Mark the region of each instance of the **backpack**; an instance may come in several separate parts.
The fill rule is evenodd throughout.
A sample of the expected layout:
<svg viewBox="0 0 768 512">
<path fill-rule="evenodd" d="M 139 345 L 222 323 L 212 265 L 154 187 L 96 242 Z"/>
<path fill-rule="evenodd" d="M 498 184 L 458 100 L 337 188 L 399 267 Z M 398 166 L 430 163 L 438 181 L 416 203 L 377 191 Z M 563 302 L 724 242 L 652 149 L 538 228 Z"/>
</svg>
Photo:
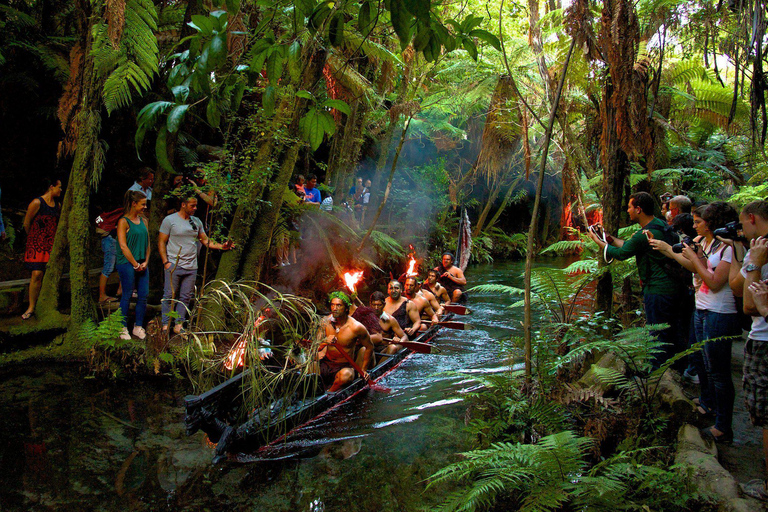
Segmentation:
<svg viewBox="0 0 768 512">
<path fill-rule="evenodd" d="M 104 212 L 95 218 L 95 222 L 96 228 L 108 234 L 114 234 L 118 222 L 124 213 L 124 208 L 121 207 L 108 212 Z"/>
</svg>

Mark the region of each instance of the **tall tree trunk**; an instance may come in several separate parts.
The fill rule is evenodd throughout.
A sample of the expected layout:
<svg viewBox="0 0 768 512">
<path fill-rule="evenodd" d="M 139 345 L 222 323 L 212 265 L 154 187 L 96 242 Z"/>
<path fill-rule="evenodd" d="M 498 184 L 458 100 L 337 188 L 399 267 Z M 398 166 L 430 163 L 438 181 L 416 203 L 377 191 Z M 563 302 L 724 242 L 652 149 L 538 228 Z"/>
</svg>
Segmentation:
<svg viewBox="0 0 768 512">
<path fill-rule="evenodd" d="M 502 202 L 502 203 L 492 218 L 487 225 L 487 230 L 490 230 L 496 223 L 505 209 L 508 205 L 517 187 L 524 177 L 518 176 L 514 181 L 509 187 Z"/>
<path fill-rule="evenodd" d="M 473 236 L 477 236 L 481 233 L 483 228 L 485 224 L 485 221 L 490 212 L 490 211 L 500 192 L 501 188 L 500 179 L 499 182 L 495 183 L 493 188 L 479 217 L 475 226 Z"/>
<path fill-rule="evenodd" d="M 71 186 L 72 180 L 71 174 L 67 186 L 53 246 L 44 276 L 41 289 L 36 308 L 37 316 L 41 318 L 45 318 L 47 322 L 60 316 L 59 308 L 60 302 L 61 281 L 67 264 L 69 260 L 69 240 L 68 236 L 69 226 L 69 218 L 75 189 Z"/>
</svg>

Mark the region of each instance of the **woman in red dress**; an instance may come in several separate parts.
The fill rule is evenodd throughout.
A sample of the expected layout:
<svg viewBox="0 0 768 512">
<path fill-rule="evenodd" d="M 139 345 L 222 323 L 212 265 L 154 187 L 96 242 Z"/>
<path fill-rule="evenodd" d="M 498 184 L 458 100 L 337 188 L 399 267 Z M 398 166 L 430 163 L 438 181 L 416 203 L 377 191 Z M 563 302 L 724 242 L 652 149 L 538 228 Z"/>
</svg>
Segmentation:
<svg viewBox="0 0 768 512">
<path fill-rule="evenodd" d="M 25 267 L 32 271 L 29 289 L 29 307 L 21 318 L 25 320 L 31 317 L 34 313 L 46 265 L 49 259 L 55 236 L 60 213 L 60 209 L 55 199 L 60 197 L 62 192 L 62 185 L 60 180 L 54 179 L 49 182 L 47 191 L 41 196 L 32 200 L 28 207 L 24 222 L 24 228 L 27 234 L 27 239 L 24 259 Z"/>
</svg>

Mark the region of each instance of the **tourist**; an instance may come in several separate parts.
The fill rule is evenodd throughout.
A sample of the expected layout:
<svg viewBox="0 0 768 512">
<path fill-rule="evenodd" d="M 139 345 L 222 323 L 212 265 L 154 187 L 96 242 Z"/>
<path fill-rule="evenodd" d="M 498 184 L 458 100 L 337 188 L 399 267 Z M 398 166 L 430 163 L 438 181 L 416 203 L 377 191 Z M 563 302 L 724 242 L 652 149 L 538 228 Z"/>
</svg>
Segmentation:
<svg viewBox="0 0 768 512">
<path fill-rule="evenodd" d="M 365 189 L 362 195 L 362 207 L 359 220 L 361 225 L 364 221 L 367 210 L 370 202 L 371 192 L 371 186 L 372 184 L 370 179 L 365 181 Z"/>
<path fill-rule="evenodd" d="M 389 316 L 393 317 L 405 334 L 411 337 L 421 328 L 421 319 L 415 304 L 402 295 L 402 284 L 396 280 L 391 280 L 388 286 L 388 296 L 385 301 L 384 311 Z"/>
<path fill-rule="evenodd" d="M 660 196 L 661 204 L 661 211 L 662 219 L 666 220 L 669 223 L 671 223 L 671 218 L 669 208 L 671 198 L 673 197 L 671 193 L 667 192 Z"/>
<path fill-rule="evenodd" d="M 149 233 L 144 212 L 147 204 L 146 196 L 142 192 L 130 190 L 125 193 L 124 215 L 117 223 L 117 239 L 120 249 L 115 260 L 123 291 L 119 305 L 123 316 L 123 328 L 119 337 L 124 340 L 130 340 L 131 336 L 128 331 L 127 324 L 131 295 L 135 289 L 138 297 L 135 308 L 135 320 L 132 334 L 142 341 L 147 337 L 143 326 L 149 288 L 149 273 L 147 269 L 151 250 L 149 242 Z"/>
<path fill-rule="evenodd" d="M 443 304 L 447 304 L 451 302 L 451 300 L 446 288 L 441 285 L 438 281 L 439 275 L 437 269 L 430 269 L 428 272 L 427 278 L 422 284 L 422 290 L 428 290 L 437 300 Z"/>
<path fill-rule="evenodd" d="M 708 341 L 703 349 L 704 372 L 698 372 L 701 389 L 697 406 L 701 414 L 715 413 L 715 425 L 703 431 L 718 442 L 731 442 L 733 438 L 732 422 L 735 393 L 731 373 L 731 351 L 733 339 L 740 335 L 741 331 L 735 298 L 728 284 L 733 253 L 732 247 L 716 239 L 713 232 L 738 218 L 736 210 L 725 202 L 716 202 L 699 207 L 693 212 L 694 224 L 698 235 L 695 247 L 685 244 L 681 254 L 676 254 L 668 244 L 660 240 L 650 240 L 652 246 L 694 272 L 695 301 L 694 326 L 696 342 Z"/>
<path fill-rule="evenodd" d="M 684 330 L 682 324 L 685 320 L 680 312 L 681 292 L 682 286 L 666 272 L 665 255 L 651 249 L 649 238 L 665 241 L 665 233 L 668 229 L 667 224 L 653 215 L 654 207 L 653 197 L 644 191 L 630 195 L 627 210 L 630 220 L 639 224 L 641 228 L 629 239 L 625 241 L 605 234 L 605 241 L 598 236 L 592 228 L 588 232 L 591 238 L 597 243 L 607 261 L 611 258 L 625 260 L 635 256 L 638 270 L 642 285 L 644 303 L 647 323 L 651 325 L 665 324 L 669 326 L 653 333 L 662 344 L 664 352 L 654 358 L 653 367 L 657 368 L 678 351 L 676 345 Z"/>
<path fill-rule="evenodd" d="M 148 167 L 142 167 L 139 171 L 137 180 L 134 183 L 128 190 L 142 192 L 146 197 L 148 204 L 152 201 L 152 186 L 154 182 L 154 171 Z"/>
<path fill-rule="evenodd" d="M 53 246 L 60 214 L 60 208 L 56 201 L 62 192 L 62 182 L 57 179 L 52 179 L 47 182 L 47 190 L 43 195 L 36 198 L 29 204 L 23 223 L 24 229 L 27 234 L 26 248 L 24 258 L 25 267 L 32 271 L 29 287 L 29 305 L 27 309 L 22 315 L 22 319 L 27 320 L 34 314 L 37 300 L 42 283 L 43 275 Z"/>
<path fill-rule="evenodd" d="M 331 315 L 325 318 L 325 322 L 321 328 L 321 335 L 324 339 L 318 354 L 318 364 L 316 371 L 326 384 L 333 382 L 328 392 L 336 392 L 355 378 L 354 365 L 349 361 L 357 359 L 356 364 L 362 370 L 364 379 L 368 380 L 367 370 L 373 359 L 374 349 L 368 331 L 361 323 L 349 316 L 351 301 L 344 292 L 333 292 L 330 296 Z"/>
<path fill-rule="evenodd" d="M 448 294 L 453 302 L 459 302 L 462 298 L 464 291 L 463 287 L 468 283 L 462 270 L 454 265 L 454 257 L 452 253 L 448 252 L 444 252 L 442 256 L 441 263 L 435 269 L 439 275 L 438 280 L 442 286 L 446 289 Z"/>
<path fill-rule="evenodd" d="M 420 317 L 430 320 L 434 323 L 439 321 L 438 315 L 431 302 L 420 289 L 420 287 L 416 277 L 410 276 L 405 279 L 404 286 L 404 296 L 415 305 Z M 426 323 L 422 323 L 421 329 L 425 330 L 427 327 Z M 433 295 L 431 299 L 435 299 Z"/>
<path fill-rule="evenodd" d="M 304 201 L 311 204 L 315 204 L 319 205 L 322 200 L 320 192 L 316 187 L 317 183 L 317 177 L 313 174 L 308 177 L 305 187 L 304 188 L 305 194 Z"/>
<path fill-rule="evenodd" d="M 669 201 L 669 221 L 673 220 L 677 215 L 685 213 L 691 214 L 692 210 L 693 203 L 687 196 L 683 195 L 679 195 L 672 197 Z"/>
<path fill-rule="evenodd" d="M 306 194 L 304 185 L 305 183 L 305 179 L 303 175 L 298 175 L 295 180 L 293 187 L 293 191 L 299 198 L 304 199 Z"/>
<path fill-rule="evenodd" d="M 755 291 L 762 293 L 763 287 L 758 283 L 768 281 L 768 201 L 763 200 L 750 203 L 744 207 L 739 217 L 743 235 L 750 243 L 750 250 L 744 255 L 739 273 L 730 280 L 731 287 L 735 294 L 743 293 L 743 311 L 752 317 L 752 324 L 744 351 L 743 384 L 746 405 L 753 425 L 762 428 L 763 450 L 763 461 L 765 465 L 765 476 L 768 476 L 768 320 L 765 316 L 764 297 L 755 297 Z M 747 494 L 768 501 L 768 491 L 765 480 L 759 478 L 744 485 L 744 489 Z M 734 248 L 734 263 L 738 265 L 741 244 L 735 243 Z M 757 306 L 761 304 L 763 311 Z"/>
<path fill-rule="evenodd" d="M 172 301 L 176 302 L 175 310 L 178 316 L 175 321 L 174 331 L 177 335 L 182 331 L 188 308 L 191 304 L 198 265 L 197 241 L 210 249 L 229 250 L 235 246 L 230 241 L 223 244 L 211 242 L 205 232 L 202 221 L 193 214 L 197 211 L 198 199 L 194 194 L 182 198 L 179 212 L 165 217 L 161 224 L 158 240 L 158 249 L 165 272 L 164 289 L 162 303 L 162 323 L 164 332 L 168 330 L 170 321 L 169 313 L 172 308 Z"/>
<path fill-rule="evenodd" d="M 107 295 L 106 290 L 108 280 L 112 273 L 116 270 L 117 244 L 116 238 L 117 234 L 117 225 L 119 221 L 125 213 L 124 205 L 123 207 L 107 212 L 102 212 L 96 219 L 96 234 L 101 237 L 101 246 L 103 254 L 103 260 L 102 271 L 99 277 L 99 296 L 98 300 L 99 304 L 103 306 L 116 301 L 116 299 Z M 117 292 L 119 296 L 121 293 L 121 285 Z"/>
</svg>

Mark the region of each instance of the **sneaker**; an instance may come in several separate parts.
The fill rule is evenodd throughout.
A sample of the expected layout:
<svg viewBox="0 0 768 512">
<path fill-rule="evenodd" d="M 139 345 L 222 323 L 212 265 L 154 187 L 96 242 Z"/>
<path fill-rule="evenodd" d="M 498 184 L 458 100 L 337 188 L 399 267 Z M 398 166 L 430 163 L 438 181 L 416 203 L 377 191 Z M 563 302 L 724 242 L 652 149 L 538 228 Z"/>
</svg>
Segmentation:
<svg viewBox="0 0 768 512">
<path fill-rule="evenodd" d="M 686 369 L 683 373 L 683 377 L 687 380 L 688 380 L 694 384 L 699 384 L 700 382 L 699 376 L 698 376 L 694 369 L 693 371 L 690 369 Z"/>
<path fill-rule="evenodd" d="M 768 491 L 766 491 L 766 482 L 760 479 L 752 480 L 745 484 L 740 484 L 743 492 L 747 495 L 762 501 L 768 501 Z"/>
<path fill-rule="evenodd" d="M 132 334 L 140 340 L 142 340 L 146 339 L 146 332 L 144 328 L 140 326 L 134 326 L 132 333 Z"/>
<path fill-rule="evenodd" d="M 119 336 L 120 339 L 123 340 L 130 340 L 131 338 L 131 336 L 126 327 L 123 327 Z"/>
</svg>

